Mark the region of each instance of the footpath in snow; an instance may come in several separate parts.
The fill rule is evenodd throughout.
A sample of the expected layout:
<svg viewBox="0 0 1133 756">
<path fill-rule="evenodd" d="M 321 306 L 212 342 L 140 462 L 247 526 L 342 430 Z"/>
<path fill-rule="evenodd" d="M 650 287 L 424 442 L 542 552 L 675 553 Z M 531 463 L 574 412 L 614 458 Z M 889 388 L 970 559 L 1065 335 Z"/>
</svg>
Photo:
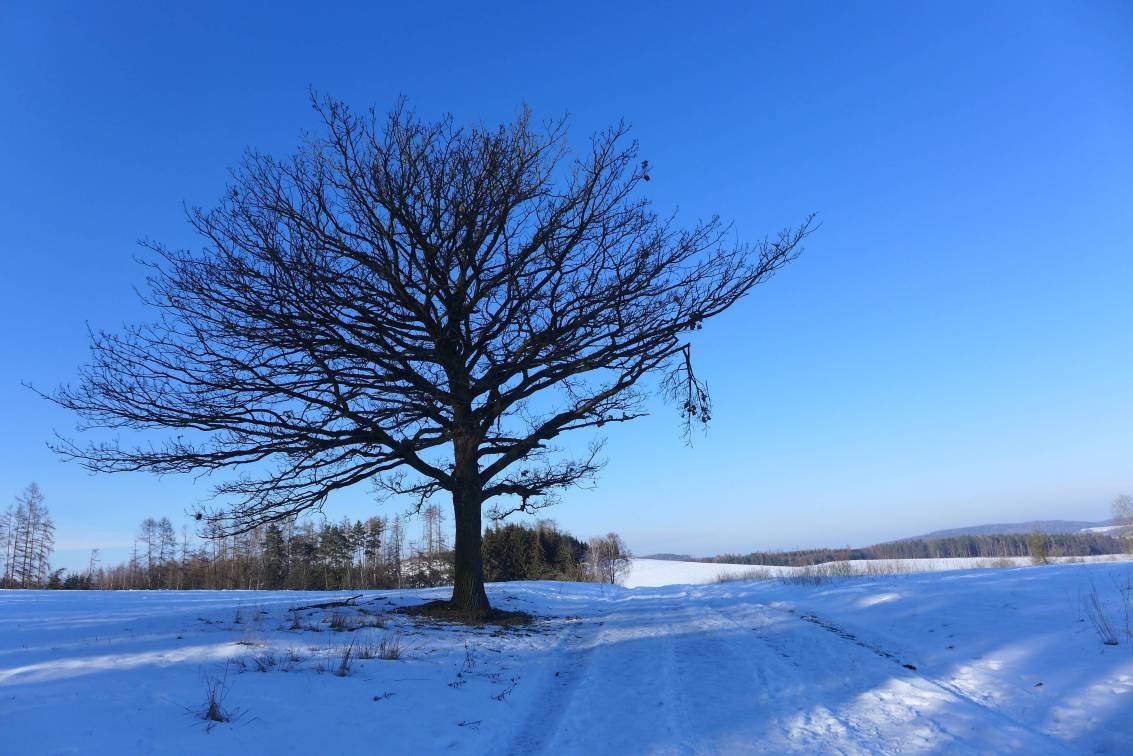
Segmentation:
<svg viewBox="0 0 1133 756">
<path fill-rule="evenodd" d="M 367 592 L 352 608 L 288 610 L 333 599 L 336 594 L 273 592 L 0 592 L 0 752 L 16 754 L 107 753 L 579 753 L 1133 753 L 1133 645 L 1126 609 L 1133 564 L 1113 563 L 959 571 L 830 580 L 814 586 L 771 581 L 634 588 L 543 582 L 494 585 L 489 592 L 497 606 L 531 612 L 538 618 L 530 626 L 473 628 L 419 622 L 389 610 L 444 595 L 444 591 Z M 218 683 L 232 721 L 208 727 L 200 717 L 208 682 Z M 1095 592 L 1118 637 L 1118 645 L 1104 645 L 1083 606 Z M 400 659 L 355 658 L 341 677 L 343 650 L 352 643 L 356 653 L 399 638 Z"/>
</svg>

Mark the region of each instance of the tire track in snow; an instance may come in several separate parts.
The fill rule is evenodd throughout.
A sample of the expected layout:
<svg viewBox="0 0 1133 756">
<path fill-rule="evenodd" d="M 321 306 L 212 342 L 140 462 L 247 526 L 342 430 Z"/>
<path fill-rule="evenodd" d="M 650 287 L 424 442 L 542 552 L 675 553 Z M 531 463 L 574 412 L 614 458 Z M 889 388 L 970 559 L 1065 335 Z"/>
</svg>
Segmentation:
<svg viewBox="0 0 1133 756">
<path fill-rule="evenodd" d="M 722 690 L 731 689 L 730 700 L 742 702 L 744 681 L 757 687 L 748 697 L 753 701 L 746 707 L 733 705 L 720 729 L 731 732 L 713 744 L 724 752 L 754 752 L 759 753 L 806 752 L 875 753 L 878 739 L 876 728 L 863 729 L 859 724 L 827 705 L 821 694 L 821 682 L 808 677 L 808 667 L 800 657 L 815 657 L 815 652 L 804 645 L 796 648 L 798 638 L 788 639 L 788 643 L 756 630 L 760 643 L 752 643 L 750 623 L 742 623 L 710 604 L 700 603 L 700 623 L 706 638 L 711 638 L 726 662 L 717 666 L 727 674 L 717 675 L 712 682 Z M 704 726 L 712 717 L 701 717 L 699 725 Z"/>
<path fill-rule="evenodd" d="M 925 686 L 936 688 L 965 707 L 977 709 L 984 719 L 991 720 L 1023 741 L 1019 743 L 1017 750 L 1030 753 L 1075 753 L 1073 749 L 1065 743 L 973 698 L 960 688 L 944 680 L 928 676 L 917 669 L 916 665 L 904 661 L 896 654 L 877 644 L 862 640 L 860 636 L 828 621 L 822 620 L 812 613 L 800 614 L 764 604 L 754 604 L 746 608 L 776 613 L 786 621 L 799 627 L 808 627 L 816 628 L 840 640 L 846 648 L 859 648 L 896 667 L 894 679 L 912 679 Z M 974 751 L 983 752 L 997 749 L 973 744 L 952 742 L 953 749 L 967 747 Z M 724 616 L 729 616 L 717 605 L 710 605 L 713 610 Z M 962 733 L 948 733 L 952 737 L 959 737 Z M 799 640 L 799 633 L 794 633 L 794 639 Z M 765 636 L 759 636 L 765 642 L 769 641 Z"/>
<path fill-rule="evenodd" d="M 504 753 L 816 753 L 998 752 L 1059 753 L 1071 750 L 1065 745 L 967 697 L 950 686 L 903 666 L 898 656 L 835 626 L 740 598 L 730 603 L 708 602 L 701 596 L 673 592 L 612 598 L 608 612 L 585 619 L 583 631 L 557 645 L 545 667 L 546 682 L 524 712 L 526 723 Z"/>
<path fill-rule="evenodd" d="M 553 659 L 548 666 L 559 667 L 547 680 L 526 713 L 526 723 L 502 752 L 509 754 L 531 754 L 545 751 L 557 730 L 576 689 L 587 673 L 595 647 L 595 642 L 605 621 L 605 617 L 600 615 L 576 620 L 576 625 L 564 627 L 564 632 L 569 632 L 571 636 L 559 642 L 549 653 Z"/>
<path fill-rule="evenodd" d="M 1075 753 L 1071 747 L 1059 740 L 1018 720 L 1003 712 L 996 709 L 973 697 L 960 687 L 946 680 L 931 676 L 919 671 L 916 665 L 903 662 L 894 654 L 875 644 L 862 640 L 854 634 L 837 625 L 820 619 L 812 614 L 798 616 L 800 620 L 810 622 L 849 642 L 871 651 L 882 658 L 890 660 L 913 672 L 915 676 L 927 683 L 942 689 L 978 708 L 1009 726 L 1024 730 L 1037 737 L 1047 740 L 1050 748 L 1058 752 Z"/>
<path fill-rule="evenodd" d="M 552 686 L 542 700 L 531 707 L 528 725 L 507 751 L 511 753 L 688 753 L 678 744 L 690 725 L 683 717 L 674 673 L 676 652 L 672 628 L 681 622 L 680 608 L 665 596 L 638 596 L 612 598 L 610 609 L 595 620 L 596 634 L 584 644 L 584 663 L 576 665 L 569 679 L 558 690 Z"/>
<path fill-rule="evenodd" d="M 733 623 L 737 631 L 754 631 L 759 643 L 746 645 L 756 662 L 767 665 L 774 707 L 764 727 L 767 740 L 775 743 L 771 751 L 858 753 L 862 754 L 937 751 L 950 737 L 946 730 L 930 719 L 922 720 L 916 706 L 898 696 L 874 696 L 873 681 L 885 679 L 885 674 L 878 675 L 873 657 L 857 654 L 845 654 L 804 625 L 785 623 L 765 606 L 758 604 L 745 607 L 751 613 L 741 622 L 717 606 L 708 606 L 713 612 Z M 860 710 L 851 704 L 870 698 L 870 705 Z"/>
</svg>

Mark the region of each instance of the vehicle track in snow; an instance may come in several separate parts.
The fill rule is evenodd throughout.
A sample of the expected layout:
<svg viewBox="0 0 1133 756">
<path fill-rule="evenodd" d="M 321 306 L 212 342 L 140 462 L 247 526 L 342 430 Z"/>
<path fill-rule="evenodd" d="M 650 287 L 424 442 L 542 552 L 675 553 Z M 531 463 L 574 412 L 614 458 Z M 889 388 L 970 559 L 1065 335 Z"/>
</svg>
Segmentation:
<svg viewBox="0 0 1133 756">
<path fill-rule="evenodd" d="M 920 671 L 916 664 L 872 640 L 863 639 L 863 633 L 852 631 L 808 612 L 790 611 L 758 603 L 741 603 L 733 609 L 715 602 L 706 606 L 740 626 L 746 624 L 730 613 L 748 611 L 744 619 L 750 620 L 753 613 L 767 623 L 777 614 L 788 631 L 778 641 L 778 646 L 787 645 L 798 655 L 814 660 L 832 655 L 837 669 L 838 660 L 874 674 L 888 675 L 892 681 L 920 692 L 911 696 L 914 705 L 902 713 L 891 698 L 887 700 L 874 690 L 865 695 L 878 695 L 895 716 L 912 715 L 932 719 L 940 726 L 939 735 L 952 741 L 947 748 L 951 752 L 972 752 L 1073 753 L 1066 744 L 974 699 L 959 687 Z M 947 705 L 935 707 L 940 713 L 916 710 L 924 692 L 934 687 L 947 697 L 941 701 Z M 873 730 L 872 738 L 884 737 L 884 726 Z M 828 634 L 832 642 L 823 643 L 816 630 Z M 907 751 L 909 743 L 894 743 L 895 750 Z M 922 745 L 928 750 L 936 750 L 927 739 Z M 766 644 L 768 637 L 757 632 L 757 636 Z M 876 657 L 877 663 L 870 663 L 870 654 Z M 977 735 L 968 728 L 979 730 Z"/>
<path fill-rule="evenodd" d="M 575 689 L 586 675 L 596 646 L 595 641 L 605 623 L 600 615 L 586 618 L 572 617 L 560 628 L 565 637 L 547 653 L 551 659 L 545 671 L 547 677 L 523 725 L 502 752 L 509 754 L 527 754 L 544 752 L 549 743 L 549 739 L 556 731 Z"/>
<path fill-rule="evenodd" d="M 909 661 L 813 615 L 801 616 L 739 596 L 733 603 L 717 600 L 709 603 L 683 592 L 610 596 L 606 613 L 587 619 L 581 637 L 564 640 L 553 652 L 560 674 L 531 705 L 526 726 L 507 752 L 517 753 L 611 752 L 622 753 L 910 753 L 947 751 L 953 753 L 1067 753 L 1067 746 L 975 701 L 946 683 L 920 674 Z"/>
</svg>

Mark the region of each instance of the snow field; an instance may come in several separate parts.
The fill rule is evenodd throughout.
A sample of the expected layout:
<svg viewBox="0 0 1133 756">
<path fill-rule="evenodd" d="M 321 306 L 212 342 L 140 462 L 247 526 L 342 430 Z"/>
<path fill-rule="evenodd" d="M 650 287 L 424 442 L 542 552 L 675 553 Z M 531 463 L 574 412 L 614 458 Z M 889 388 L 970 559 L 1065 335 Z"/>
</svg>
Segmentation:
<svg viewBox="0 0 1133 756">
<path fill-rule="evenodd" d="M 347 594 L 271 592 L 70 592 L 0 591 L 0 753 L 304 753 L 379 751 L 395 753 L 1020 753 L 1133 752 L 1133 638 L 1126 612 L 1133 564 L 1103 563 L 836 578 L 812 586 L 776 581 L 628 588 L 587 584 L 536 582 L 491 585 L 493 603 L 537 615 L 531 625 L 467 627 L 415 620 L 389 610 L 444 595 L 446 590 L 366 592 L 354 607 L 287 611 Z M 398 636 L 403 650 L 400 659 L 354 659 L 346 675 L 338 676 L 343 649 L 353 641 L 355 650 Z M 1083 598 L 1094 594 L 1121 636 L 1117 646 L 1104 646 L 1083 608 Z M 219 681 L 232 721 L 209 726 L 201 717 L 208 681 Z"/>
<path fill-rule="evenodd" d="M 653 587 L 678 584 L 706 584 L 724 580 L 745 579 L 804 578 L 808 576 L 870 576 L 942 571 L 1032 566 L 1030 557 L 1015 557 L 997 558 L 977 557 L 973 558 L 951 558 L 884 560 L 858 560 L 827 563 L 813 567 L 794 567 L 692 562 L 646 559 L 634 559 L 624 585 L 628 587 Z M 1090 557 L 1052 557 L 1050 561 L 1055 564 L 1121 562 L 1133 560 L 1129 555 L 1103 555 Z"/>
</svg>

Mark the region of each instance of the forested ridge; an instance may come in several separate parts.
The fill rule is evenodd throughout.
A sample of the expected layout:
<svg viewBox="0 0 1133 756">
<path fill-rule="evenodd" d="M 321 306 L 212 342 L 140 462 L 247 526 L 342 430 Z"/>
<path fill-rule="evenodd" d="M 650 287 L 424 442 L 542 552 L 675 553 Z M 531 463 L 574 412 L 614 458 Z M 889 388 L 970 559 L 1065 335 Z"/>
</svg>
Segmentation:
<svg viewBox="0 0 1133 756">
<path fill-rule="evenodd" d="M 858 548 L 824 548 L 787 551 L 767 551 L 744 554 L 723 554 L 697 561 L 767 566 L 805 566 L 837 561 L 883 559 L 919 559 L 980 557 L 987 558 L 1032 557 L 1036 534 L 1000 534 L 996 535 L 971 535 L 937 539 L 907 539 Z M 1063 534 L 1038 534 L 1049 557 L 1075 557 L 1122 553 L 1129 548 L 1128 540 L 1102 533 L 1067 533 Z"/>
</svg>

